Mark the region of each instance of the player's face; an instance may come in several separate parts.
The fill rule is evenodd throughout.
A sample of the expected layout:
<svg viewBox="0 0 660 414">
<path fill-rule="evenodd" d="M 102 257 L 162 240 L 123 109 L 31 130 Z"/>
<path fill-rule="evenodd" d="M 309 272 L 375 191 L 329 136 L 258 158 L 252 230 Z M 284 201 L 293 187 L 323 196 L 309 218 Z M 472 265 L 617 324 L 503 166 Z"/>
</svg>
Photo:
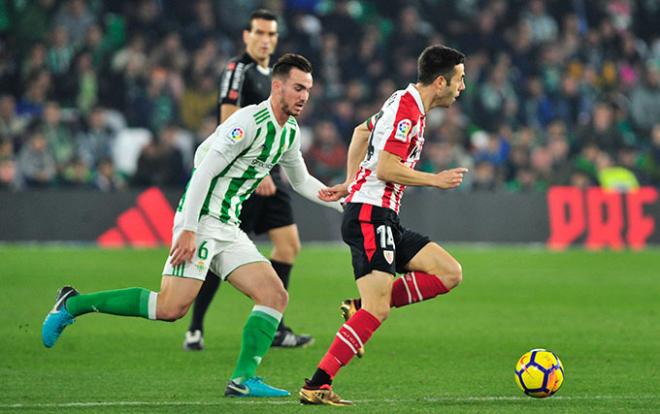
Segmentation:
<svg viewBox="0 0 660 414">
<path fill-rule="evenodd" d="M 243 30 L 243 38 L 248 53 L 257 61 L 268 59 L 274 52 L 277 45 L 278 38 L 277 25 L 276 21 L 261 19 L 253 19 L 251 22 L 251 30 Z"/>
<path fill-rule="evenodd" d="M 281 82 L 281 106 L 283 110 L 287 115 L 291 115 L 295 117 L 299 116 L 310 96 L 310 91 L 313 84 L 313 79 L 311 74 L 302 71 L 296 68 L 292 68 L 287 80 Z"/>
<path fill-rule="evenodd" d="M 436 101 L 437 105 L 433 106 L 447 107 L 451 106 L 456 100 L 465 88 L 465 79 L 464 64 L 459 64 L 454 67 L 453 75 L 449 83 L 443 82 L 439 88 Z"/>
</svg>

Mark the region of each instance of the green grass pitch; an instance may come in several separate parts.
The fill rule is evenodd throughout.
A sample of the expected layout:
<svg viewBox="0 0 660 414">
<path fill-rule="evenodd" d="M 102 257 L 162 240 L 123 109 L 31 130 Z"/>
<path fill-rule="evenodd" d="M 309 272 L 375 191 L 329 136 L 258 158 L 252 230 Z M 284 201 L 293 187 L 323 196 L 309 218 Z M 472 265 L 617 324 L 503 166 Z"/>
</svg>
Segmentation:
<svg viewBox="0 0 660 414">
<path fill-rule="evenodd" d="M 162 413 L 315 412 L 334 410 L 360 413 L 427 412 L 462 413 L 660 413 L 660 251 L 653 249 L 642 252 L 588 252 L 579 249 L 557 254 L 539 249 L 450 246 L 448 250 L 464 265 L 464 282 L 454 293 L 423 303 L 396 310 L 368 344 L 365 359 L 352 361 L 335 379 L 335 391 L 355 402 L 354 408 L 300 407 L 295 396 L 304 378 L 310 375 L 341 324 L 337 304 L 356 293 L 347 249 L 341 246 L 305 246 L 293 271 L 287 322 L 298 331 L 314 334 L 317 343 L 307 349 L 291 350 L 271 349 L 258 371 L 268 382 L 292 391 L 292 398 L 275 400 L 233 400 L 221 396 L 237 356 L 243 323 L 251 307 L 250 302 L 228 285 L 222 285 L 206 321 L 206 351 L 199 353 L 182 352 L 181 341 L 190 317 L 173 324 L 95 314 L 83 316 L 67 329 L 54 349 L 46 350 L 40 342 L 41 321 L 52 305 L 57 288 L 69 282 L 83 292 L 134 286 L 158 289 L 165 250 L 99 250 L 95 248 L 0 246 L 0 413 Z M 545 347 L 557 353 L 565 364 L 566 382 L 553 398 L 538 400 L 523 396 L 513 382 L 513 368 L 518 357 L 533 347 Z"/>
</svg>

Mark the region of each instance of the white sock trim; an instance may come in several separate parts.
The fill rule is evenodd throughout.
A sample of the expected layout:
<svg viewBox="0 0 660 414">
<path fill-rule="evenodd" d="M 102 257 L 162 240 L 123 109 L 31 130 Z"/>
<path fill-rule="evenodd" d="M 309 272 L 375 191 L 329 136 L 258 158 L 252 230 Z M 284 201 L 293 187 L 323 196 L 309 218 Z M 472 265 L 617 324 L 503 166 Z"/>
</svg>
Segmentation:
<svg viewBox="0 0 660 414">
<path fill-rule="evenodd" d="M 342 326 L 352 334 L 359 344 L 359 345 L 361 348 L 365 346 L 364 345 L 360 337 L 359 336 L 352 327 L 347 324 L 345 324 Z"/>
<path fill-rule="evenodd" d="M 408 298 L 408 304 L 414 303 L 413 302 L 411 292 L 406 281 L 406 275 L 403 275 L 402 278 L 402 282 L 404 285 Z"/>
<path fill-rule="evenodd" d="M 350 342 L 350 341 L 343 336 L 339 331 L 336 335 L 339 339 L 343 341 L 351 350 L 354 354 L 355 355 L 357 354 L 357 350 L 355 348 Z"/>
<path fill-rule="evenodd" d="M 151 320 L 156 320 L 157 301 L 158 295 L 156 292 L 151 291 L 149 294 L 148 305 L 148 318 Z"/>
<path fill-rule="evenodd" d="M 414 287 L 418 295 L 419 301 L 425 300 L 418 286 L 415 273 L 413 272 L 411 272 L 412 279 L 413 281 Z"/>
<path fill-rule="evenodd" d="M 276 319 L 278 323 L 282 320 L 283 314 L 275 309 L 266 306 L 260 305 L 255 305 L 252 310 L 254 313 L 254 311 L 258 311 L 266 314 Z"/>
</svg>

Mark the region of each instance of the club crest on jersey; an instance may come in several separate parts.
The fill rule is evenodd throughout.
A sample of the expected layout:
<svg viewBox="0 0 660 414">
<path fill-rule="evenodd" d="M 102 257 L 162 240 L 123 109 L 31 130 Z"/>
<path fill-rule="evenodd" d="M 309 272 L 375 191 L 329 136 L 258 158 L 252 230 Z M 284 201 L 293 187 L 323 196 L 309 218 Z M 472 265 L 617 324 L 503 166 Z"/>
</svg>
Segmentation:
<svg viewBox="0 0 660 414">
<path fill-rule="evenodd" d="M 408 135 L 412 128 L 412 123 L 411 121 L 407 119 L 403 119 L 397 124 L 396 131 L 394 137 L 395 139 L 406 142 L 407 140 Z"/>
<path fill-rule="evenodd" d="M 228 135 L 227 135 L 229 139 L 233 142 L 238 142 L 242 140 L 245 134 L 243 129 L 239 127 L 235 127 L 229 131 Z"/>
<path fill-rule="evenodd" d="M 394 259 L 394 252 L 390 250 L 384 250 L 383 253 L 383 255 L 388 264 L 392 264 L 392 263 Z"/>
</svg>

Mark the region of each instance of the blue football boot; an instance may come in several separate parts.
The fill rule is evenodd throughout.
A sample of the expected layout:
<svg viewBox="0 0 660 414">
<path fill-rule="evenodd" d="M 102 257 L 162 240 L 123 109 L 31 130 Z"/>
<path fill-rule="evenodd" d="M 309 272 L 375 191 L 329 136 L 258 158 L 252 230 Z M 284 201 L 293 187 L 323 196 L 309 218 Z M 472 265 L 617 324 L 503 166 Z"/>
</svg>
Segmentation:
<svg viewBox="0 0 660 414">
<path fill-rule="evenodd" d="M 45 347 L 50 348 L 55 344 L 62 332 L 66 326 L 72 324 L 74 320 L 73 316 L 69 313 L 65 307 L 66 300 L 71 297 L 79 294 L 77 290 L 70 286 L 66 286 L 59 289 L 53 309 L 49 312 L 44 321 L 42 327 L 42 340 Z"/>
<path fill-rule="evenodd" d="M 270 386 L 264 382 L 262 378 L 258 377 L 253 377 L 240 384 L 234 381 L 230 381 L 226 387 L 224 395 L 227 397 L 286 397 L 290 395 L 288 391 Z"/>
</svg>

